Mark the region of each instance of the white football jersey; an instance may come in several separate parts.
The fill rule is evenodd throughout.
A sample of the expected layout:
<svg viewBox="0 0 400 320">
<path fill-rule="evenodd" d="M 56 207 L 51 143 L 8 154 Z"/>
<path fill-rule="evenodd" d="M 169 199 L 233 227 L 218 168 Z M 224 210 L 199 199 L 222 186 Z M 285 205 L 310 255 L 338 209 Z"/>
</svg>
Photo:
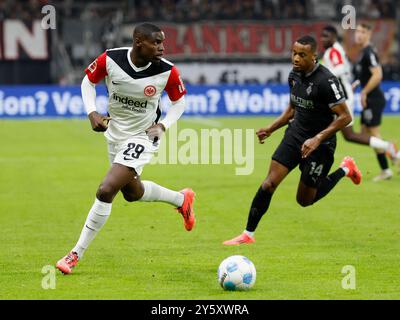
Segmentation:
<svg viewBox="0 0 400 320">
<path fill-rule="evenodd" d="M 351 65 L 349 61 L 343 48 L 339 42 L 335 42 L 332 47 L 328 48 L 324 53 L 322 61 L 324 66 L 328 68 L 338 79 L 342 86 L 349 104 L 349 102 L 353 103 L 353 98 L 354 94 L 351 86 L 352 76 Z"/>
<path fill-rule="evenodd" d="M 107 139 L 113 142 L 123 141 L 134 135 L 143 135 L 146 129 L 159 121 L 161 115 L 160 100 L 163 91 L 166 91 L 171 101 L 179 100 L 186 92 L 178 70 L 172 63 L 167 60 L 162 58 L 160 63 L 155 63 L 149 62 L 146 66 L 138 68 L 131 62 L 130 55 L 132 48 L 122 48 L 108 49 L 86 68 L 85 72 L 92 83 L 97 83 L 104 78 L 107 88 L 109 97 L 108 110 L 109 115 L 112 119 L 109 123 L 105 135 Z"/>
</svg>

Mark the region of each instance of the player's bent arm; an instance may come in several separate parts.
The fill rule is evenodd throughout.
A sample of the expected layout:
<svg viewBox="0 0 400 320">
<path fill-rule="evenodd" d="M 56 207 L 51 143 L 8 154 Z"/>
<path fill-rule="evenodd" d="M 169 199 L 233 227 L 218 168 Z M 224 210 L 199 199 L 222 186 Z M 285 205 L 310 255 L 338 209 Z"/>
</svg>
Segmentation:
<svg viewBox="0 0 400 320">
<path fill-rule="evenodd" d="M 91 112 L 96 111 L 95 100 L 96 102 L 96 93 L 95 84 L 90 81 L 87 75 L 83 78 L 81 85 L 81 90 L 83 103 L 87 114 L 88 116 Z"/>
<path fill-rule="evenodd" d="M 153 125 L 145 130 L 146 133 L 150 140 L 155 142 L 160 139 L 164 131 L 165 131 L 179 119 L 183 113 L 185 109 L 185 99 L 183 95 L 177 100 L 172 102 L 172 104 L 169 109 L 166 115 L 160 122 Z"/>
<path fill-rule="evenodd" d="M 371 76 L 369 80 L 363 89 L 364 90 L 362 90 L 365 95 L 368 95 L 373 89 L 377 87 L 382 80 L 383 78 L 383 73 L 382 68 L 379 64 L 378 66 L 372 67 L 370 68 L 371 74 Z"/>
<path fill-rule="evenodd" d="M 301 152 L 302 158 L 307 158 L 313 151 L 317 149 L 320 144 L 326 139 L 330 137 L 338 131 L 343 128 L 351 122 L 351 116 L 347 106 L 345 102 L 343 102 L 331 107 L 333 112 L 337 114 L 336 119 L 325 129 L 312 138 L 306 140 L 303 144 L 301 148 Z"/>
<path fill-rule="evenodd" d="M 271 124 L 268 127 L 259 129 L 256 133 L 260 143 L 263 144 L 265 139 L 270 136 L 273 132 L 284 126 L 288 124 L 290 120 L 294 117 L 294 109 L 289 102 L 289 105 L 285 111 Z"/>
<path fill-rule="evenodd" d="M 331 107 L 332 112 L 334 112 L 337 116 L 333 122 L 325 129 L 316 135 L 316 138 L 322 142 L 333 135 L 338 131 L 345 127 L 351 122 L 352 118 L 348 108 L 345 102 L 343 102 Z"/>
<path fill-rule="evenodd" d="M 355 90 L 361 83 L 359 79 L 356 79 L 351 85 L 353 91 L 355 91 Z"/>
<path fill-rule="evenodd" d="M 95 104 L 96 98 L 96 92 L 95 85 L 89 79 L 87 75 L 82 79 L 81 90 L 83 103 L 87 114 L 89 119 L 91 123 L 92 129 L 95 131 L 106 131 L 108 127 L 107 126 L 108 122 L 111 118 L 107 117 L 103 117 L 103 116 L 97 113 Z"/>
<path fill-rule="evenodd" d="M 175 101 L 173 101 L 166 115 L 159 123 L 163 125 L 165 129 L 165 130 L 178 121 L 178 120 L 182 115 L 185 109 L 185 98 L 183 95 L 181 98 Z"/>
<path fill-rule="evenodd" d="M 289 103 L 288 107 L 284 110 L 280 116 L 274 120 L 272 124 L 271 124 L 267 127 L 268 131 L 272 134 L 275 131 L 284 126 L 288 124 L 291 119 L 293 119 L 295 110 L 290 103 Z"/>
</svg>

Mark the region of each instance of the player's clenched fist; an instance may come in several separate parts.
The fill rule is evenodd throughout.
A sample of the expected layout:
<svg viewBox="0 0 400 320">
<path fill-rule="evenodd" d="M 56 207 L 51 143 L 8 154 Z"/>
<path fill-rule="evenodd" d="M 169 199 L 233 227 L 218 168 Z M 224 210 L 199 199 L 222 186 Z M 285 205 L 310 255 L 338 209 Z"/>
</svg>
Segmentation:
<svg viewBox="0 0 400 320">
<path fill-rule="evenodd" d="M 108 123 L 111 119 L 111 117 L 109 117 L 103 116 L 98 113 L 95 111 L 93 112 L 91 112 L 88 116 L 93 130 L 98 132 L 102 132 L 106 131 L 108 127 Z"/>
<path fill-rule="evenodd" d="M 259 140 L 260 145 L 261 144 L 263 144 L 265 139 L 270 136 L 272 132 L 268 129 L 270 128 L 260 128 L 256 133 L 257 136 Z"/>
<path fill-rule="evenodd" d="M 302 158 L 306 158 L 315 150 L 316 150 L 321 143 L 321 139 L 317 136 L 314 137 L 309 139 L 308 139 L 304 142 L 301 148 L 301 150 Z"/>
<path fill-rule="evenodd" d="M 158 123 L 160 124 L 156 124 L 146 129 L 145 131 L 147 135 L 151 141 L 156 142 L 160 139 L 162 135 L 165 130 L 165 127 L 162 125 L 164 124 Z"/>
</svg>

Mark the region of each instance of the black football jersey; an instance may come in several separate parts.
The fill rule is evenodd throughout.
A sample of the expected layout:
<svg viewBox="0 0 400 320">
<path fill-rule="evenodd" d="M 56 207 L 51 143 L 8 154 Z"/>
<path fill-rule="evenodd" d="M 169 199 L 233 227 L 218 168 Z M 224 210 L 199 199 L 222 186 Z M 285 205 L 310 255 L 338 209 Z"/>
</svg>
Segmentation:
<svg viewBox="0 0 400 320">
<path fill-rule="evenodd" d="M 290 89 L 290 101 L 292 106 L 295 110 L 294 118 L 290 125 L 291 130 L 304 139 L 311 138 L 329 126 L 336 116 L 331 109 L 331 108 L 345 101 L 345 94 L 337 78 L 325 67 L 317 63 L 315 67 L 309 74 L 298 73 L 292 70 L 288 78 Z"/>
<path fill-rule="evenodd" d="M 375 67 L 380 65 L 378 56 L 375 51 L 371 45 L 369 45 L 362 50 L 361 56 L 357 63 L 355 67 L 355 75 L 358 80 L 360 80 L 361 86 L 364 87 L 368 82 L 372 74 L 370 70 L 371 67 Z M 383 96 L 383 93 L 379 85 L 371 91 L 368 96 L 374 97 L 378 97 Z"/>
</svg>

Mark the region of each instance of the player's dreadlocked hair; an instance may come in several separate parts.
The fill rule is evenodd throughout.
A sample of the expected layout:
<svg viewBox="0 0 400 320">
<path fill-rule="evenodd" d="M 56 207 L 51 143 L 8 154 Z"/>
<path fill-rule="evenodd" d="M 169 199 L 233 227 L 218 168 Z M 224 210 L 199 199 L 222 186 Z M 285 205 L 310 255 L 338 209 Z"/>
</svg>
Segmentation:
<svg viewBox="0 0 400 320">
<path fill-rule="evenodd" d="M 316 40 L 312 37 L 308 35 L 306 35 L 297 39 L 296 42 L 297 42 L 303 45 L 310 45 L 313 52 L 316 52 L 317 48 L 317 44 Z"/>
<path fill-rule="evenodd" d="M 161 32 L 161 29 L 157 26 L 153 24 L 149 23 L 145 22 L 147 23 L 142 23 L 135 26 L 133 33 L 133 37 L 135 38 L 137 36 L 141 35 L 146 37 L 151 37 L 152 33 L 157 32 Z"/>
<path fill-rule="evenodd" d="M 333 34 L 337 37 L 338 37 L 338 33 L 336 28 L 332 25 L 328 25 L 324 27 L 323 30 Z"/>
</svg>

